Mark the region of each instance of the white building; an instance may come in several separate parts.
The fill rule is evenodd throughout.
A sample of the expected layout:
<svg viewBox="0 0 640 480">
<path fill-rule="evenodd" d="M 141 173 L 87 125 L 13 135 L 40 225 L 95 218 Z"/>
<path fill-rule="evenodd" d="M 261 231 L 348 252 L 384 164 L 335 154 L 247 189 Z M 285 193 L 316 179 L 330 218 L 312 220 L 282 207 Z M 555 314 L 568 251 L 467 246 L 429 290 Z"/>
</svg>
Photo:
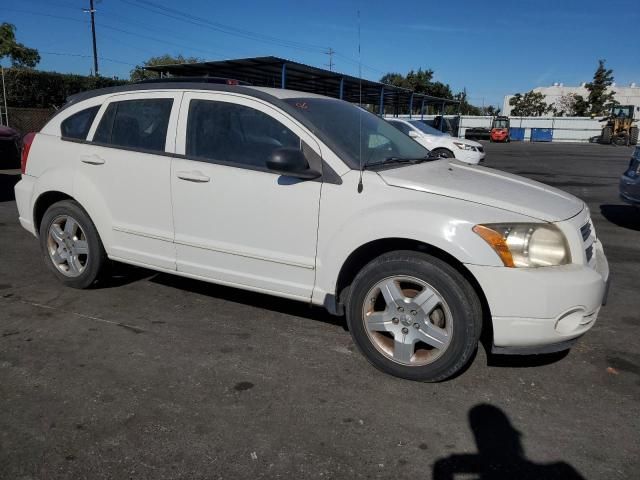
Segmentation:
<svg viewBox="0 0 640 480">
<path fill-rule="evenodd" d="M 587 99 L 589 92 L 585 87 L 585 83 L 579 86 L 565 86 L 561 83 L 555 83 L 551 86 L 545 87 L 536 87 L 532 91 L 542 93 L 545 97 L 545 102 L 550 105 L 554 103 L 562 96 L 572 93 L 580 95 Z M 615 92 L 615 99 L 622 105 L 635 105 L 636 109 L 635 118 L 640 117 L 640 87 L 633 83 L 628 86 L 614 84 L 609 88 Z M 511 115 L 512 106 L 508 102 L 514 95 L 506 95 L 504 98 L 502 113 L 504 115 Z M 551 116 L 554 114 L 549 112 L 546 116 Z"/>
</svg>

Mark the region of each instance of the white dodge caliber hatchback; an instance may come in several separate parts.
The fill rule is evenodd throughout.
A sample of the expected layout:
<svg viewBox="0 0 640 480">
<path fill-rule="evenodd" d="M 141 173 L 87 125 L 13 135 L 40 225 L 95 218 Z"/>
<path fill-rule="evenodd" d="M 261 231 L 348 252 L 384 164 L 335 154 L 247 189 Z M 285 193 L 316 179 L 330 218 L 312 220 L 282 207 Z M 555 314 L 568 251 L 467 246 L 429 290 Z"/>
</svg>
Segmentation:
<svg viewBox="0 0 640 480">
<path fill-rule="evenodd" d="M 172 82 L 130 85 L 76 95 L 40 132 L 26 137 L 22 160 L 22 178 L 15 188 L 21 225 L 39 239 L 44 262 L 59 280 L 70 287 L 85 288 L 97 283 L 108 259 L 184 276 L 325 306 L 332 314 L 345 314 L 354 342 L 373 365 L 390 374 L 413 380 L 438 381 L 454 375 L 469 362 L 483 332 L 500 353 L 537 353 L 564 350 L 594 325 L 606 292 L 608 265 L 585 204 L 575 197 L 545 185 L 494 170 L 430 156 L 428 151 L 385 121 L 343 101 L 300 92 L 235 85 Z"/>
</svg>

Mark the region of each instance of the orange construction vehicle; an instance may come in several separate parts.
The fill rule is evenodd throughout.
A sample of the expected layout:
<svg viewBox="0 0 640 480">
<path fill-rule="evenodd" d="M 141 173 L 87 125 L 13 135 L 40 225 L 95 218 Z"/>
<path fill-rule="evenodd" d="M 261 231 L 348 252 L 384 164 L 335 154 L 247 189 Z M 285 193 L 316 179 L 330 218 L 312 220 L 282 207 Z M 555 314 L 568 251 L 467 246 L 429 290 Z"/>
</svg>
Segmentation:
<svg viewBox="0 0 640 480">
<path fill-rule="evenodd" d="M 490 133 L 490 142 L 510 142 L 510 137 L 509 133 L 510 125 L 510 121 L 508 117 L 504 116 L 498 116 L 493 119 L 492 126 Z"/>
</svg>

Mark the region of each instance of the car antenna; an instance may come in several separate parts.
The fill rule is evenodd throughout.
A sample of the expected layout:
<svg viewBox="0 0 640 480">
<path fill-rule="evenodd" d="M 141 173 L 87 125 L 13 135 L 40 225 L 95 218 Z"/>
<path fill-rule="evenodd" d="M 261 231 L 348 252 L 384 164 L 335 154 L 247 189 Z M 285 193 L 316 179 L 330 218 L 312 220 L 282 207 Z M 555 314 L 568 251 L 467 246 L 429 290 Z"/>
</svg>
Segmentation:
<svg viewBox="0 0 640 480">
<path fill-rule="evenodd" d="M 362 150 L 362 79 L 361 47 L 361 32 L 360 11 L 359 8 L 357 12 L 358 24 L 358 57 L 359 79 L 359 180 L 357 188 L 358 193 L 363 192 L 363 173 Z"/>
</svg>

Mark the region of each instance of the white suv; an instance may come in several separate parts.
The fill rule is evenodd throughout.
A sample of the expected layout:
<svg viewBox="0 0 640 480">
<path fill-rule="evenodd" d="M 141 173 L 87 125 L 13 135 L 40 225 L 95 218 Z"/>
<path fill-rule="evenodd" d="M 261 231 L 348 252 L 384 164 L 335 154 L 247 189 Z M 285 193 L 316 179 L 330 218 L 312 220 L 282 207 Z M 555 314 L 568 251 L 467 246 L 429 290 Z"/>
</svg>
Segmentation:
<svg viewBox="0 0 640 480">
<path fill-rule="evenodd" d="M 22 178 L 15 188 L 21 225 L 39 239 L 44 261 L 61 283 L 82 289 L 97 283 L 108 259 L 161 271 L 321 305 L 334 314 L 345 313 L 355 343 L 373 365 L 389 373 L 409 379 L 435 381 L 450 377 L 466 365 L 484 331 L 497 352 L 508 353 L 550 352 L 564 349 L 593 326 L 606 292 L 608 265 L 584 203 L 569 194 L 513 175 L 432 156 L 424 148 L 380 118 L 346 102 L 301 92 L 244 86 L 178 82 L 131 85 L 76 95 L 39 133 L 27 136 L 23 153 Z"/>
</svg>

